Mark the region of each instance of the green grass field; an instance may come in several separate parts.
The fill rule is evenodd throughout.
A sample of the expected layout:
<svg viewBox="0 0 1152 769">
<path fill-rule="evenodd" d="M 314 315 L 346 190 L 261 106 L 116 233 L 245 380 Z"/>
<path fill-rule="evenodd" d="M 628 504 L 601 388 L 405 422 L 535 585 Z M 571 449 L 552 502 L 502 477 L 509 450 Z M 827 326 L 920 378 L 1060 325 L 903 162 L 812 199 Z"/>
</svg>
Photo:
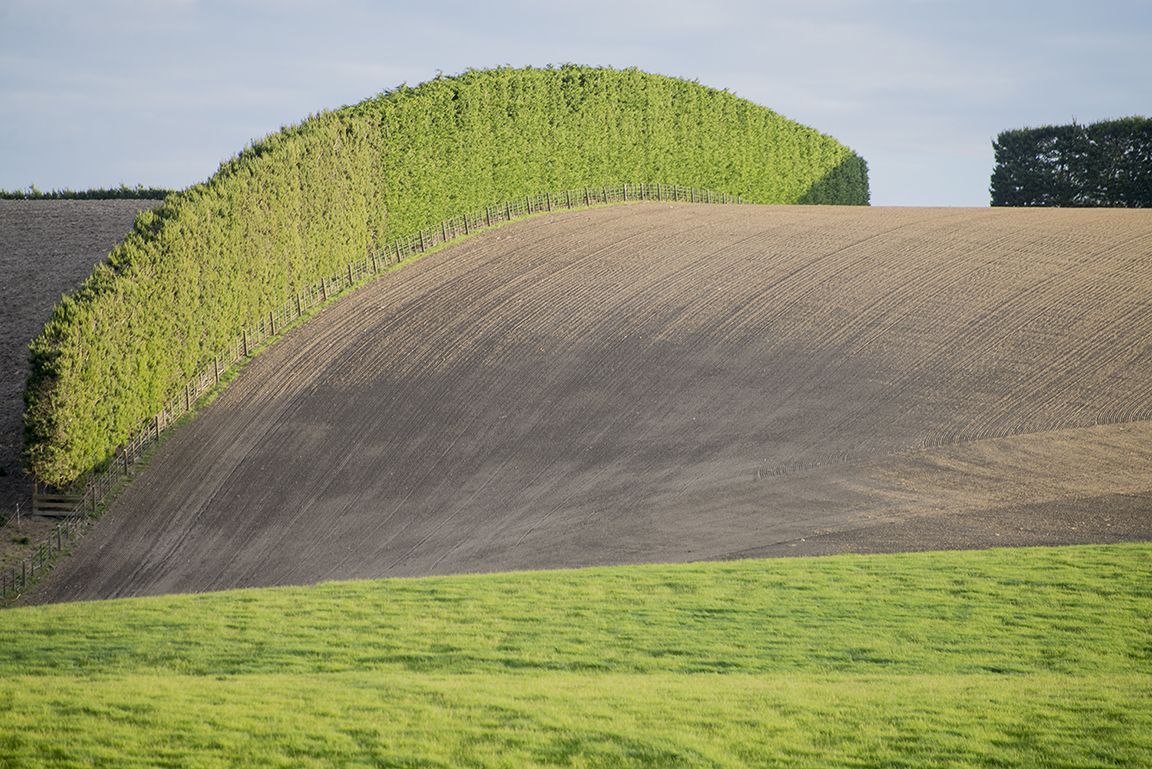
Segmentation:
<svg viewBox="0 0 1152 769">
<path fill-rule="evenodd" d="M 351 583 L 16 609 L 0 612 L 0 766 L 466 766 L 588 766 L 1099 767 L 1152 765 L 1152 545 L 793 559 Z"/>
</svg>

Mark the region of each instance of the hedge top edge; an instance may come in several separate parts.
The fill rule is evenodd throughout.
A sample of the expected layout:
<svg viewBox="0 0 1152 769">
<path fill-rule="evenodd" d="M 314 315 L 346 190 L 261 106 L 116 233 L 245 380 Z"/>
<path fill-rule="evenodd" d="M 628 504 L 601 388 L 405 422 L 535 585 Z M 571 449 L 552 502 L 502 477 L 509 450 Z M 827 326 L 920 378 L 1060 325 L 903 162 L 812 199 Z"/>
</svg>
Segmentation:
<svg viewBox="0 0 1152 769">
<path fill-rule="evenodd" d="M 201 184 L 170 195 L 161 206 L 141 213 L 126 238 L 73 294 L 62 299 L 41 334 L 32 343 L 24 412 L 25 466 L 41 483 L 64 488 L 102 465 L 189 379 L 238 333 L 305 287 L 395 240 L 460 213 L 529 194 L 639 180 L 713 190 L 763 204 L 869 204 L 867 165 L 856 153 L 827 136 L 727 92 L 638 70 L 565 65 L 559 67 L 475 70 L 385 92 L 352 106 L 318 114 L 252 143 Z"/>
</svg>

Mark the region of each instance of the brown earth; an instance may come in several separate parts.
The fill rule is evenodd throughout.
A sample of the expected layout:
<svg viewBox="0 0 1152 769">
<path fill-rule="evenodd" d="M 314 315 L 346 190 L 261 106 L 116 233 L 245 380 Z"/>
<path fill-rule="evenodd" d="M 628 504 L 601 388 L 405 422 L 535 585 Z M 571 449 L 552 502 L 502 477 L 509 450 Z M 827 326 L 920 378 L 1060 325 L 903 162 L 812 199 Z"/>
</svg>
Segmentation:
<svg viewBox="0 0 1152 769">
<path fill-rule="evenodd" d="M 20 561 L 29 549 L 18 542 L 26 536 L 33 545 L 41 543 L 53 524 L 28 520 L 35 483 L 24 471 L 21 459 L 23 394 L 28 371 L 28 343 L 38 335 L 64 294 L 72 292 L 123 238 L 131 228 L 137 212 L 160 204 L 156 200 L 104 200 L 26 201 L 0 200 L 0 329 L 0 445 L 0 522 L 9 521 L 0 528 L 0 568 Z"/>
<path fill-rule="evenodd" d="M 223 394 L 174 436 L 31 597 L 35 603 L 366 578 L 769 556 L 1152 540 L 1152 214 L 1144 211 L 703 206 L 649 203 L 549 215 L 485 232 L 380 279 L 329 308 L 257 358 Z"/>
</svg>

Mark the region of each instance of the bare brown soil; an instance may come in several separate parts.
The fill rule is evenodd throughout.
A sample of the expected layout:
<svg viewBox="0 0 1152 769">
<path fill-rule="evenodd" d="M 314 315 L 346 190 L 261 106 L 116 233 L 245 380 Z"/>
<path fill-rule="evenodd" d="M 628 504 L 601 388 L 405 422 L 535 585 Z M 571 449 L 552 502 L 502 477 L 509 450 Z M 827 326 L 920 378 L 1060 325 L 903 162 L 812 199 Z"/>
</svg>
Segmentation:
<svg viewBox="0 0 1152 769">
<path fill-rule="evenodd" d="M 0 566 L 22 558 L 28 548 L 13 539 L 40 543 L 52 524 L 28 520 L 34 485 L 21 463 L 23 394 L 28 371 L 28 343 L 39 334 L 63 295 L 74 291 L 131 229 L 137 212 L 160 204 L 160 200 L 24 201 L 0 200 L 0 329 L 0 444 L 0 522 L 12 517 L 8 527 L 0 526 Z M 15 515 L 18 506 L 22 515 L 18 526 Z"/>
<path fill-rule="evenodd" d="M 549 215 L 486 232 L 395 272 L 335 304 L 257 358 L 222 395 L 173 437 L 31 599 L 46 602 L 367 578 L 767 556 L 1151 540 L 1152 516 L 1152 214 L 1142 211 L 698 206 L 649 203 Z"/>
</svg>

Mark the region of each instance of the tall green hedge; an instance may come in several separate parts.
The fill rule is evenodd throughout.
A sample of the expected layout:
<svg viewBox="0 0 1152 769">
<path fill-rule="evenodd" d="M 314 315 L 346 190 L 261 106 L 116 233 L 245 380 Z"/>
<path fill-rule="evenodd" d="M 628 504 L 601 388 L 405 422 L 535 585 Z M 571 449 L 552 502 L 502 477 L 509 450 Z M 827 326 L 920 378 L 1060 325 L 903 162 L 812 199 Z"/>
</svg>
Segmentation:
<svg viewBox="0 0 1152 769">
<path fill-rule="evenodd" d="M 690 82 L 632 70 L 597 69 L 570 65 L 557 68 L 477 70 L 382 94 L 345 110 L 347 114 L 366 115 L 379 122 L 383 143 L 389 221 L 396 232 L 408 232 L 470 209 L 536 191 L 567 189 L 631 180 L 677 184 L 728 192 L 759 203 L 869 203 L 865 162 L 835 140 L 731 94 Z M 830 173 L 853 181 L 821 191 Z"/>
<path fill-rule="evenodd" d="M 1002 132 L 993 143 L 996 164 L 991 177 L 991 206 L 1112 207 L 1152 207 L 1152 120 L 1140 116 L 1083 125 L 1078 124 L 1020 129 Z"/>
<path fill-rule="evenodd" d="M 42 482 L 62 487 L 102 464 L 239 331 L 299 291 L 382 245 L 463 212 L 531 193 L 633 181 L 657 182 L 724 191 L 758 203 L 868 204 L 867 168 L 863 160 L 833 139 L 737 97 L 690 82 L 641 72 L 571 66 L 474 71 L 388 92 L 341 110 L 321 114 L 253 143 L 206 182 L 169 196 L 163 205 L 141 214 L 128 237 L 72 296 L 63 298 L 31 350 L 31 371 L 25 395 L 25 464 Z"/>
</svg>

